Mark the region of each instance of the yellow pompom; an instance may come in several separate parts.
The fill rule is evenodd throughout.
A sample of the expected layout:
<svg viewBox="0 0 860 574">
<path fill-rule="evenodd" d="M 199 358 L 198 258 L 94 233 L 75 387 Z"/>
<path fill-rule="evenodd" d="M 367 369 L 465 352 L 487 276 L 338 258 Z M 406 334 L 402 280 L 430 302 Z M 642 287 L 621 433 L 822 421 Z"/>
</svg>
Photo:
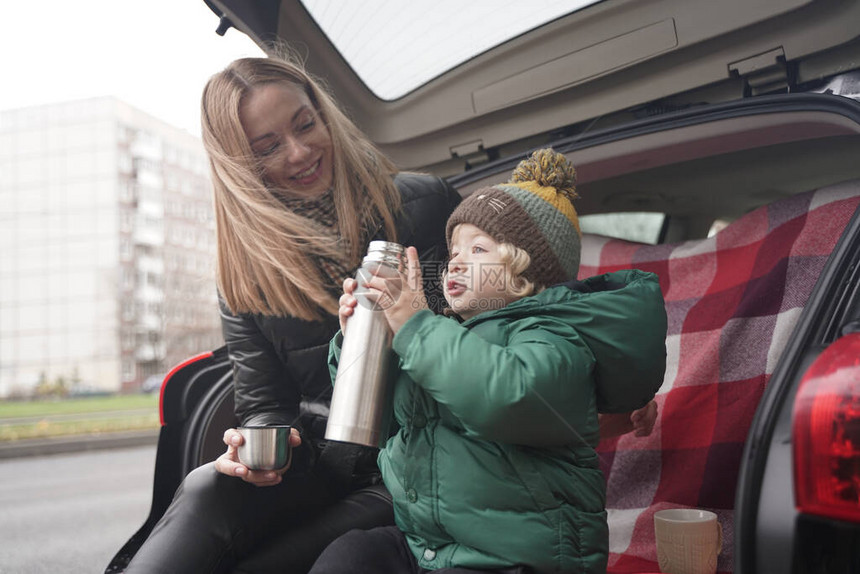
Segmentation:
<svg viewBox="0 0 860 574">
<path fill-rule="evenodd" d="M 528 159 L 521 161 L 512 173 L 510 183 L 533 182 L 542 187 L 552 187 L 559 193 L 567 197 L 571 201 L 577 197 L 575 186 L 575 169 L 563 154 L 556 152 L 550 148 L 535 151 Z"/>
</svg>

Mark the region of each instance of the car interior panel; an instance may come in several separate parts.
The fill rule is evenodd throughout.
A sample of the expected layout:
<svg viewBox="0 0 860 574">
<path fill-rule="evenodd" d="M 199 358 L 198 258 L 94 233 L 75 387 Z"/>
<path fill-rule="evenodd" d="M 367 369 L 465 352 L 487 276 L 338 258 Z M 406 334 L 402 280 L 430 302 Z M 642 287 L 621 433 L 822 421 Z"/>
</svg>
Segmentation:
<svg viewBox="0 0 860 574">
<path fill-rule="evenodd" d="M 300 0 L 281 0 L 276 37 L 287 40 L 307 58 L 308 69 L 325 79 L 339 101 L 347 102 L 356 123 L 402 167 L 428 169 L 443 176 L 462 171 L 464 165 L 495 158 L 494 149 L 527 135 L 542 138 L 579 123 L 629 121 L 632 108 L 662 101 L 668 109 L 713 100 L 715 92 L 723 92 L 720 98 L 737 100 L 749 89 L 759 93 L 837 73 L 848 68 L 843 61 L 856 59 L 856 34 L 844 22 L 860 20 L 860 4 L 819 0 L 733 0 L 719 3 L 658 0 L 644 3 L 633 0 L 603 1 L 568 15 L 474 57 L 406 95 L 389 101 L 376 96 L 347 64 L 342 54 L 333 46 Z M 488 106 L 480 105 L 482 94 L 521 75 L 550 67 L 553 72 L 545 75 L 556 85 L 542 85 L 525 76 L 519 83 L 528 93 Z M 236 27 L 264 44 L 271 31 L 247 24 L 236 12 L 246 9 L 240 0 L 211 0 Z M 828 57 L 794 71 L 785 62 L 831 50 Z M 583 77 L 582 67 L 568 60 L 589 51 L 592 71 Z M 693 100 L 701 87 L 708 87 L 709 99 Z M 781 78 L 782 84 L 766 87 L 768 74 Z M 618 60 L 617 50 L 630 50 L 635 56 Z M 655 34 L 670 37 L 655 44 Z"/>
</svg>

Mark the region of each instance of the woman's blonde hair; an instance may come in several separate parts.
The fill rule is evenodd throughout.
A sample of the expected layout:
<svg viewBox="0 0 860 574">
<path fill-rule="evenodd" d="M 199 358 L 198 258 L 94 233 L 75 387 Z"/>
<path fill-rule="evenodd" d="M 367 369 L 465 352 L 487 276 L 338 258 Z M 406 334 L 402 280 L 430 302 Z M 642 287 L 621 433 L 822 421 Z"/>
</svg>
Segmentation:
<svg viewBox="0 0 860 574">
<path fill-rule="evenodd" d="M 288 315 L 307 320 L 315 320 L 337 312 L 336 286 L 319 265 L 320 258 L 343 262 L 349 269 L 357 266 L 365 249 L 366 223 L 359 214 L 367 212 L 367 204 L 390 240 L 396 241 L 394 215 L 400 206 L 400 195 L 393 182 L 396 168 L 341 111 L 326 90 L 291 57 L 238 59 L 210 78 L 204 89 L 201 104 L 202 140 L 209 157 L 214 191 L 217 251 L 217 285 L 231 312 Z M 298 87 L 307 95 L 329 132 L 332 141 L 333 195 L 339 232 L 349 249 L 343 254 L 336 232 L 312 220 L 289 211 L 267 186 L 240 121 L 240 108 L 246 95 L 257 86 L 283 82 Z"/>
</svg>

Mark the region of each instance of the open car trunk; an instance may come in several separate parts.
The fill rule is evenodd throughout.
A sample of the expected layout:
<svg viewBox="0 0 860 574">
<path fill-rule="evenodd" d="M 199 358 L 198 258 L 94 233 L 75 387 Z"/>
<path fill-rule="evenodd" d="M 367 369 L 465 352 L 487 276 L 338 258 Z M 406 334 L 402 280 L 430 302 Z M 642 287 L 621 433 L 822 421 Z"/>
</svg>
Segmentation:
<svg viewBox="0 0 860 574">
<path fill-rule="evenodd" d="M 674 505 L 714 508 L 727 534 L 719 572 L 844 572 L 859 569 L 856 550 L 860 529 L 856 523 L 805 516 L 794 506 L 791 446 L 792 403 L 806 367 L 860 319 L 860 215 L 860 102 L 830 92 L 860 95 L 858 76 L 860 1 L 814 0 L 696 0 L 605 0 L 556 19 L 479 54 L 396 97 L 382 98 L 360 78 L 300 0 L 205 0 L 227 28 L 232 25 L 263 45 L 280 38 L 306 55 L 308 70 L 323 78 L 356 122 L 403 169 L 419 169 L 445 176 L 464 196 L 485 185 L 501 182 L 529 151 L 546 145 L 566 154 L 578 169 L 577 206 L 585 232 L 581 273 L 601 273 L 630 266 L 658 272 L 675 329 L 667 340 L 670 366 L 658 399 L 661 414 L 653 436 L 638 443 L 632 436 L 601 443 L 600 454 L 608 485 L 611 572 L 657 571 L 651 519 L 655 510 Z M 162 389 L 162 426 L 151 514 L 110 565 L 107 572 L 119 572 L 165 510 L 184 474 L 221 454 L 223 430 L 234 425 L 230 368 L 224 349 L 183 364 L 167 377 Z M 589 224 L 589 216 L 641 213 L 659 214 L 659 231 L 645 244 Z M 677 442 L 703 424 L 709 430 L 696 446 Z M 636 489 L 644 498 L 627 496 Z"/>
<path fill-rule="evenodd" d="M 285 41 L 306 60 L 307 69 L 323 79 L 360 127 L 403 169 L 424 169 L 448 176 L 489 160 L 516 155 L 567 136 L 574 136 L 653 114 L 773 92 L 797 91 L 797 87 L 856 67 L 859 46 L 860 3 L 829 0 L 648 0 L 604 0 L 555 19 L 474 56 L 396 98 L 385 99 L 375 94 L 351 66 L 363 44 L 351 52 L 344 37 L 340 51 L 331 39 L 340 40 L 336 20 L 329 25 L 324 4 L 310 12 L 316 3 L 297 0 L 245 2 L 241 0 L 206 0 L 214 11 L 265 48 L 274 40 Z M 435 11 L 445 10 L 444 3 L 416 3 L 412 11 L 414 22 L 394 18 L 408 8 L 393 2 L 387 14 L 356 8 L 342 18 L 351 18 L 351 26 L 390 38 L 372 61 L 390 59 L 390 73 L 399 72 L 396 66 L 429 65 L 433 55 L 403 65 L 396 55 L 428 37 L 421 46 L 455 41 L 458 35 L 476 34 L 477 22 L 461 22 L 456 12 L 434 17 Z M 372 28 L 387 20 L 395 22 L 391 28 Z M 430 28 L 426 21 L 440 22 L 445 24 Z"/>
</svg>

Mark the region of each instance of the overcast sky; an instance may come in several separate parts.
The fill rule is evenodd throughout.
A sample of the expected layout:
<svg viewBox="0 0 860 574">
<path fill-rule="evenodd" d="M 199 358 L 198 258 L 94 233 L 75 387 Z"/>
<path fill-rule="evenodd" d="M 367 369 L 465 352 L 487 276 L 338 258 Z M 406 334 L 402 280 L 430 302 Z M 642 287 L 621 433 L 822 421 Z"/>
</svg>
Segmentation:
<svg viewBox="0 0 860 574">
<path fill-rule="evenodd" d="M 262 51 L 245 35 L 232 28 L 222 37 L 214 33 L 219 20 L 201 0 L 18 0 L 4 2 L 4 19 L 0 42 L 0 110 L 99 96 L 112 95 L 175 126 L 199 136 L 199 101 L 203 86 L 209 77 L 237 57 L 262 55 Z"/>
</svg>

